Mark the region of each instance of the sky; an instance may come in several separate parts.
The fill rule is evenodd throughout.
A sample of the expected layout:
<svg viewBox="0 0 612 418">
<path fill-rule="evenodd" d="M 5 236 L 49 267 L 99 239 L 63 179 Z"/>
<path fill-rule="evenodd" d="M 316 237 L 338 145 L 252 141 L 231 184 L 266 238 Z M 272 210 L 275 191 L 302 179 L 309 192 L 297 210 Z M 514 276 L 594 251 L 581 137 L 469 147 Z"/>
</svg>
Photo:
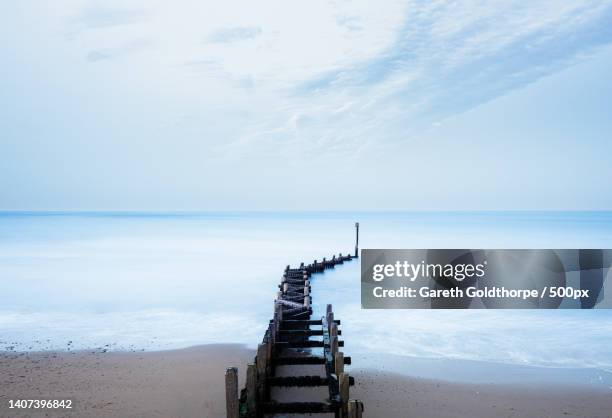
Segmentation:
<svg viewBox="0 0 612 418">
<path fill-rule="evenodd" d="M 0 25 L 0 210 L 605 210 L 612 209 L 611 165 L 612 45 L 612 1 L 349 1 L 144 1 L 27 0 L 2 4 Z"/>
</svg>

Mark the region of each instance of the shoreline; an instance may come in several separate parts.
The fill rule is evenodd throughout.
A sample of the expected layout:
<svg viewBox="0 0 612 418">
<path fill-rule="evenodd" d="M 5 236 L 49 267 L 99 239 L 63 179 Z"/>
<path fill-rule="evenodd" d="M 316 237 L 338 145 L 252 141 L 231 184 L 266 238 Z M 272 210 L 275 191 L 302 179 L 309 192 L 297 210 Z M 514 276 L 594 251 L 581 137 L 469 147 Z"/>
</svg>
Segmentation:
<svg viewBox="0 0 612 418">
<path fill-rule="evenodd" d="M 88 350 L 69 352 L 0 352 L 0 416 L 16 417 L 27 416 L 67 416 L 102 417 L 119 415 L 129 417 L 179 416 L 184 417 L 225 417 L 224 371 L 226 367 L 234 366 L 239 368 L 239 386 L 243 387 L 246 363 L 253 361 L 254 351 L 245 345 L 231 344 L 211 344 L 175 350 L 122 352 L 117 351 L 99 352 Z M 364 367 L 357 358 L 348 370 L 357 380 L 350 396 L 365 402 L 365 418 L 401 418 L 409 414 L 422 417 L 461 417 L 482 418 L 504 414 L 515 417 L 546 416 L 606 417 L 612 406 L 612 391 L 592 386 L 503 384 L 455 382 L 444 380 L 409 376 L 381 368 Z M 73 410 L 24 410 L 8 409 L 8 399 L 73 399 Z"/>
<path fill-rule="evenodd" d="M 364 369 L 388 371 L 407 377 L 461 384 L 486 384 L 512 386 L 517 385 L 524 387 L 546 385 L 567 388 L 587 388 L 612 393 L 612 373 L 603 369 L 595 368 L 560 367 L 528 365 L 461 359 L 410 357 L 391 354 L 357 354 L 352 356 L 356 365 Z M 387 367 L 390 363 L 394 364 L 392 368 Z"/>
<path fill-rule="evenodd" d="M 467 384 L 519 385 L 525 386 L 546 384 L 566 388 L 579 388 L 586 387 L 612 393 L 612 371 L 594 367 L 564 367 L 495 362 L 482 360 L 457 359 L 428 357 L 405 356 L 394 354 L 377 354 L 356 352 L 351 355 L 353 359 L 353 370 L 387 371 L 404 377 L 452 383 Z M 233 347 L 249 351 L 255 357 L 256 347 L 245 343 L 207 343 L 178 348 L 151 348 L 145 349 L 123 348 L 109 348 L 111 343 L 103 347 L 60 350 L 51 349 L 43 350 L 0 350 L 0 360 L 15 359 L 25 356 L 38 356 L 43 357 L 50 354 L 55 356 L 76 355 L 151 355 L 196 350 L 206 351 L 218 347 Z"/>
</svg>

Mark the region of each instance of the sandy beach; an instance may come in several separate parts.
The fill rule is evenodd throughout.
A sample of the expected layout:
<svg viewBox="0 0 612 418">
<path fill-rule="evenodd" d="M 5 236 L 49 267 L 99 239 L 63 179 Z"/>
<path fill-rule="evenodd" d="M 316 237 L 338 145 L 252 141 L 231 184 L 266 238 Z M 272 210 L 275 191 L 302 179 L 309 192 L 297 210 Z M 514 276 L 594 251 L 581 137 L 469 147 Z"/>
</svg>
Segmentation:
<svg viewBox="0 0 612 418">
<path fill-rule="evenodd" d="M 197 417 L 216 418 L 225 416 L 223 376 L 226 366 L 235 365 L 240 368 L 241 386 L 246 363 L 252 360 L 254 353 L 241 345 L 208 345 L 179 350 L 152 352 L 111 352 L 91 351 L 71 352 L 4 353 L 0 355 L 0 417 L 62 417 L 67 416 L 90 417 Z M 416 417 L 468 417 L 475 418 L 498 417 L 611 417 L 612 393 L 601 390 L 563 387 L 524 387 L 505 385 L 464 384 L 412 378 L 392 373 L 352 368 L 357 383 L 350 393 L 352 397 L 362 399 L 365 404 L 365 416 L 371 418 Z M 69 399 L 73 401 L 72 410 L 27 410 L 9 409 L 9 399 Z"/>
</svg>

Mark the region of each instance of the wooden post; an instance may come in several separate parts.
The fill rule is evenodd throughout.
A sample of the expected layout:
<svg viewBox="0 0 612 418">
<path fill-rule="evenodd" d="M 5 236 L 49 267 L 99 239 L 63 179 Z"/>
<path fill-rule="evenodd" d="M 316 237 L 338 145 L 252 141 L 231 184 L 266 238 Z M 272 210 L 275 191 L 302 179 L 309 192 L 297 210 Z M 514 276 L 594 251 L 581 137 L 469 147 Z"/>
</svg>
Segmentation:
<svg viewBox="0 0 612 418">
<path fill-rule="evenodd" d="M 278 341 L 280 326 L 281 328 L 282 316 L 282 304 L 277 301 L 275 301 L 274 308 L 274 333 L 273 344 L 276 344 L 277 339 Z"/>
<path fill-rule="evenodd" d="M 255 417 L 257 413 L 257 373 L 255 364 L 250 363 L 247 367 L 247 376 L 246 381 L 247 397 L 247 401 L 248 417 Z"/>
<path fill-rule="evenodd" d="M 351 399 L 348 404 L 348 414 L 349 418 L 362 418 L 363 407 L 363 403 L 357 400 Z"/>
<path fill-rule="evenodd" d="M 273 349 L 274 347 L 272 341 L 268 341 L 266 344 L 266 376 L 271 375 L 272 371 L 272 361 Z"/>
<path fill-rule="evenodd" d="M 329 327 L 330 337 L 336 337 L 338 336 L 338 332 L 337 325 L 335 322 L 331 322 L 330 324 L 329 322 Z"/>
<path fill-rule="evenodd" d="M 266 376 L 266 371 L 267 363 L 266 365 L 267 355 L 267 348 L 265 342 L 258 345 L 256 357 L 256 364 L 257 370 L 258 380 L 263 379 L 265 380 Z"/>
<path fill-rule="evenodd" d="M 277 301 L 275 301 L 274 308 L 274 312 L 275 322 L 277 326 L 277 332 L 280 325 L 280 321 L 282 321 L 282 304 Z"/>
<path fill-rule="evenodd" d="M 359 224 L 357 221 L 355 224 L 356 232 L 356 237 L 355 252 L 355 256 L 357 259 L 358 255 L 359 239 Z"/>
<path fill-rule="evenodd" d="M 330 337 L 330 347 L 332 355 L 335 356 L 335 355 L 338 351 L 338 337 L 336 336 L 332 337 Z"/>
<path fill-rule="evenodd" d="M 226 410 L 227 418 L 239 418 L 238 384 L 238 369 L 234 367 L 226 368 L 225 379 L 226 403 Z"/>
<path fill-rule="evenodd" d="M 305 280 L 304 285 L 303 293 L 304 295 L 304 305 L 306 308 L 310 308 L 310 304 L 311 300 L 309 294 L 311 293 L 310 292 L 309 288 L 310 284 L 309 280 Z"/>
<path fill-rule="evenodd" d="M 340 352 L 335 353 L 334 359 L 334 363 L 335 373 L 338 376 L 344 372 L 344 356 L 343 352 L 338 351 Z"/>
<path fill-rule="evenodd" d="M 275 300 L 274 305 L 274 307 L 272 323 L 271 330 L 272 344 L 275 344 L 277 340 L 277 336 L 278 332 L 280 319 L 279 320 L 278 313 L 278 304 Z"/>
<path fill-rule="evenodd" d="M 257 398 L 259 402 L 266 400 L 267 396 L 267 371 L 268 363 L 267 365 L 268 355 L 268 343 L 260 343 L 258 347 L 256 358 L 257 378 Z"/>
<path fill-rule="evenodd" d="M 326 317 L 328 325 L 328 326 L 332 323 L 334 322 L 334 315 L 332 309 L 332 305 L 330 304 L 327 305 L 326 313 Z"/>
<path fill-rule="evenodd" d="M 348 373 L 342 373 L 338 376 L 339 386 L 339 390 L 341 399 L 342 407 L 342 416 L 347 418 L 348 414 L 349 388 L 349 377 Z"/>
</svg>

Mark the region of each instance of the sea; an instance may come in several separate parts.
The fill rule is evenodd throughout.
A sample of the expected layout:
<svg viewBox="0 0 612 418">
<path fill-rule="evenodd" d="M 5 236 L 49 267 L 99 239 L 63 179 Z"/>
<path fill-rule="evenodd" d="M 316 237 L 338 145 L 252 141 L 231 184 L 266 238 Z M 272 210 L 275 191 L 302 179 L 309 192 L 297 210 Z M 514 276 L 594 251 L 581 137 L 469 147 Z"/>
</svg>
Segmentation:
<svg viewBox="0 0 612 418">
<path fill-rule="evenodd" d="M 144 351 L 178 349 L 202 344 L 235 343 L 256 347 L 273 312 L 273 302 L 285 267 L 355 251 L 355 222 L 360 222 L 360 248 L 612 248 L 612 212 L 47 212 L 0 212 L 0 351 L 17 352 L 52 350 Z M 585 383 L 612 390 L 612 310 L 365 310 L 360 304 L 360 261 L 353 260 L 312 278 L 314 316 L 321 315 L 327 303 L 332 303 L 336 317 L 341 319 L 345 350 L 359 367 L 381 369 L 424 377 L 480 382 L 504 379 L 509 382 L 538 382 L 542 379 L 568 384 Z"/>
</svg>

